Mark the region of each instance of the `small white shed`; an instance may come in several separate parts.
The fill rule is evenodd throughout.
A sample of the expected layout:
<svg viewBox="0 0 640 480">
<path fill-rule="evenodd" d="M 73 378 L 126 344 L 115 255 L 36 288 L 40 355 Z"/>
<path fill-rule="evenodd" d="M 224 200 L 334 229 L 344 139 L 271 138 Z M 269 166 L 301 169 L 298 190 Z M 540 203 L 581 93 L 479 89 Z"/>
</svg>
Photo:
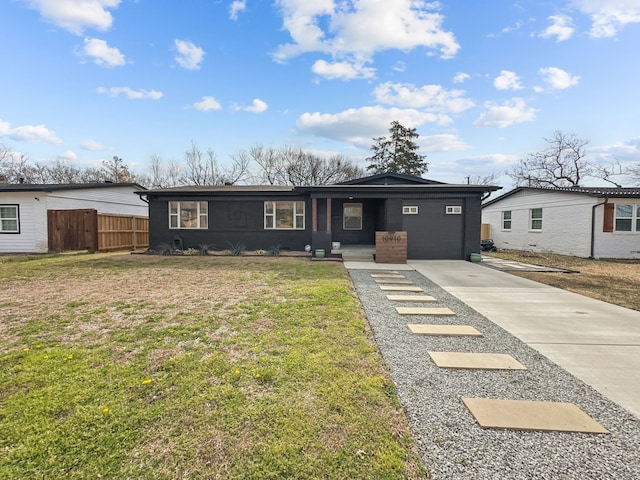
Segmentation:
<svg viewBox="0 0 640 480">
<path fill-rule="evenodd" d="M 148 217 L 148 205 L 133 192 L 145 190 L 141 185 L 129 183 L 89 183 L 85 184 L 0 184 L 0 253 L 46 253 L 48 249 L 48 210 L 59 210 L 93 209 L 99 213 L 128 215 Z"/>
<path fill-rule="evenodd" d="M 482 224 L 489 224 L 492 238 L 497 248 L 548 252 L 581 257 L 604 258 L 622 258 L 627 259 L 640 258 L 640 188 L 610 188 L 588 187 L 556 188 L 519 187 L 485 203 L 482 207 Z"/>
</svg>

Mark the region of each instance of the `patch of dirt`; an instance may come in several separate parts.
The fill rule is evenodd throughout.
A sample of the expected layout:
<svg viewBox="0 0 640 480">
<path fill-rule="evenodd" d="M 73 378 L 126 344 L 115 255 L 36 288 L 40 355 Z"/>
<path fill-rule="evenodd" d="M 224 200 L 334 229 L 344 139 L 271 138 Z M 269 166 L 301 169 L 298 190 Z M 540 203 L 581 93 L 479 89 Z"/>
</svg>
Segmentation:
<svg viewBox="0 0 640 480">
<path fill-rule="evenodd" d="M 573 292 L 628 308 L 640 311 L 640 260 L 597 260 L 552 254 L 509 250 L 510 251 L 492 252 L 490 256 L 539 265 L 577 271 L 579 273 L 513 272 L 509 273 Z"/>
</svg>

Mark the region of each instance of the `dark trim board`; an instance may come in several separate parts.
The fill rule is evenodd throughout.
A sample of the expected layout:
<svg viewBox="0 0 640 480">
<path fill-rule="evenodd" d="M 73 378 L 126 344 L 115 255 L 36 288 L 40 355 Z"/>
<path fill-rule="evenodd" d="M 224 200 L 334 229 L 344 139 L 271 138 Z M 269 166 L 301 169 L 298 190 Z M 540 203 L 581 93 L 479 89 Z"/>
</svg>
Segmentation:
<svg viewBox="0 0 640 480">
<path fill-rule="evenodd" d="M 204 244 L 223 249 L 241 242 L 247 250 L 269 249 L 275 246 L 295 251 L 303 251 L 308 244 L 313 249 L 330 248 L 333 241 L 346 245 L 374 245 L 376 231 L 406 231 L 408 240 L 408 257 L 416 259 L 467 259 L 471 253 L 480 252 L 480 215 L 482 198 L 488 193 L 501 187 L 480 185 L 454 185 L 394 174 L 374 176 L 337 185 L 296 187 L 286 186 L 235 186 L 183 187 L 139 192 L 149 203 L 150 246 L 155 249 L 162 244 L 173 244 L 177 238 L 184 248 L 197 247 Z M 265 229 L 265 202 L 304 202 L 304 229 Z M 189 202 L 207 202 L 207 229 L 169 229 L 169 205 L 170 201 Z M 362 205 L 361 228 L 353 228 L 359 222 L 352 218 L 345 229 L 344 204 Z M 296 212 L 301 216 L 302 207 Z"/>
</svg>

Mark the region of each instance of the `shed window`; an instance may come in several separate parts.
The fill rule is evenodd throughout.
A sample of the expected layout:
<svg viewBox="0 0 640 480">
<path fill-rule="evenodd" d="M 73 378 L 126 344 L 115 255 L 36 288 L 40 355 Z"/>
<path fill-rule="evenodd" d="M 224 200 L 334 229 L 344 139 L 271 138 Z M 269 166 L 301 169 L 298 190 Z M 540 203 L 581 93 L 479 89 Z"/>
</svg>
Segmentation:
<svg viewBox="0 0 640 480">
<path fill-rule="evenodd" d="M 300 230 L 305 228 L 305 201 L 264 201 L 264 229 L 296 229 Z"/>
<path fill-rule="evenodd" d="M 169 204 L 169 229 L 208 229 L 208 202 L 204 201 L 171 201 Z"/>
<path fill-rule="evenodd" d="M 615 204 L 615 232 L 640 232 L 640 204 Z"/>
<path fill-rule="evenodd" d="M 0 233 L 19 233 L 19 209 L 18 205 L 0 205 Z"/>
<path fill-rule="evenodd" d="M 511 230 L 512 224 L 512 212 L 510 211 L 503 211 L 502 214 L 502 229 L 505 230 Z"/>
<path fill-rule="evenodd" d="M 363 226 L 362 218 L 363 208 L 362 203 L 344 203 L 343 206 L 343 230 L 362 230 L 362 224 Z"/>
<path fill-rule="evenodd" d="M 530 210 L 530 230 L 542 230 L 542 208 L 536 208 Z"/>
</svg>

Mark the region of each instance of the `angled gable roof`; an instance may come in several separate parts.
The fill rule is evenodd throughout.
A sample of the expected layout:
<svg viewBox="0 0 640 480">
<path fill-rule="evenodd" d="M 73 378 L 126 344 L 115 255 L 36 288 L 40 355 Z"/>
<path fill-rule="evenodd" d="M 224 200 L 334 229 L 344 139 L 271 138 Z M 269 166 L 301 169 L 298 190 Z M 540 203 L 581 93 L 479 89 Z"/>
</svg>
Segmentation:
<svg viewBox="0 0 640 480">
<path fill-rule="evenodd" d="M 338 183 L 338 185 L 400 185 L 423 184 L 443 184 L 443 182 L 425 179 L 420 177 L 395 173 L 388 172 L 385 173 L 369 176 Z"/>
</svg>

